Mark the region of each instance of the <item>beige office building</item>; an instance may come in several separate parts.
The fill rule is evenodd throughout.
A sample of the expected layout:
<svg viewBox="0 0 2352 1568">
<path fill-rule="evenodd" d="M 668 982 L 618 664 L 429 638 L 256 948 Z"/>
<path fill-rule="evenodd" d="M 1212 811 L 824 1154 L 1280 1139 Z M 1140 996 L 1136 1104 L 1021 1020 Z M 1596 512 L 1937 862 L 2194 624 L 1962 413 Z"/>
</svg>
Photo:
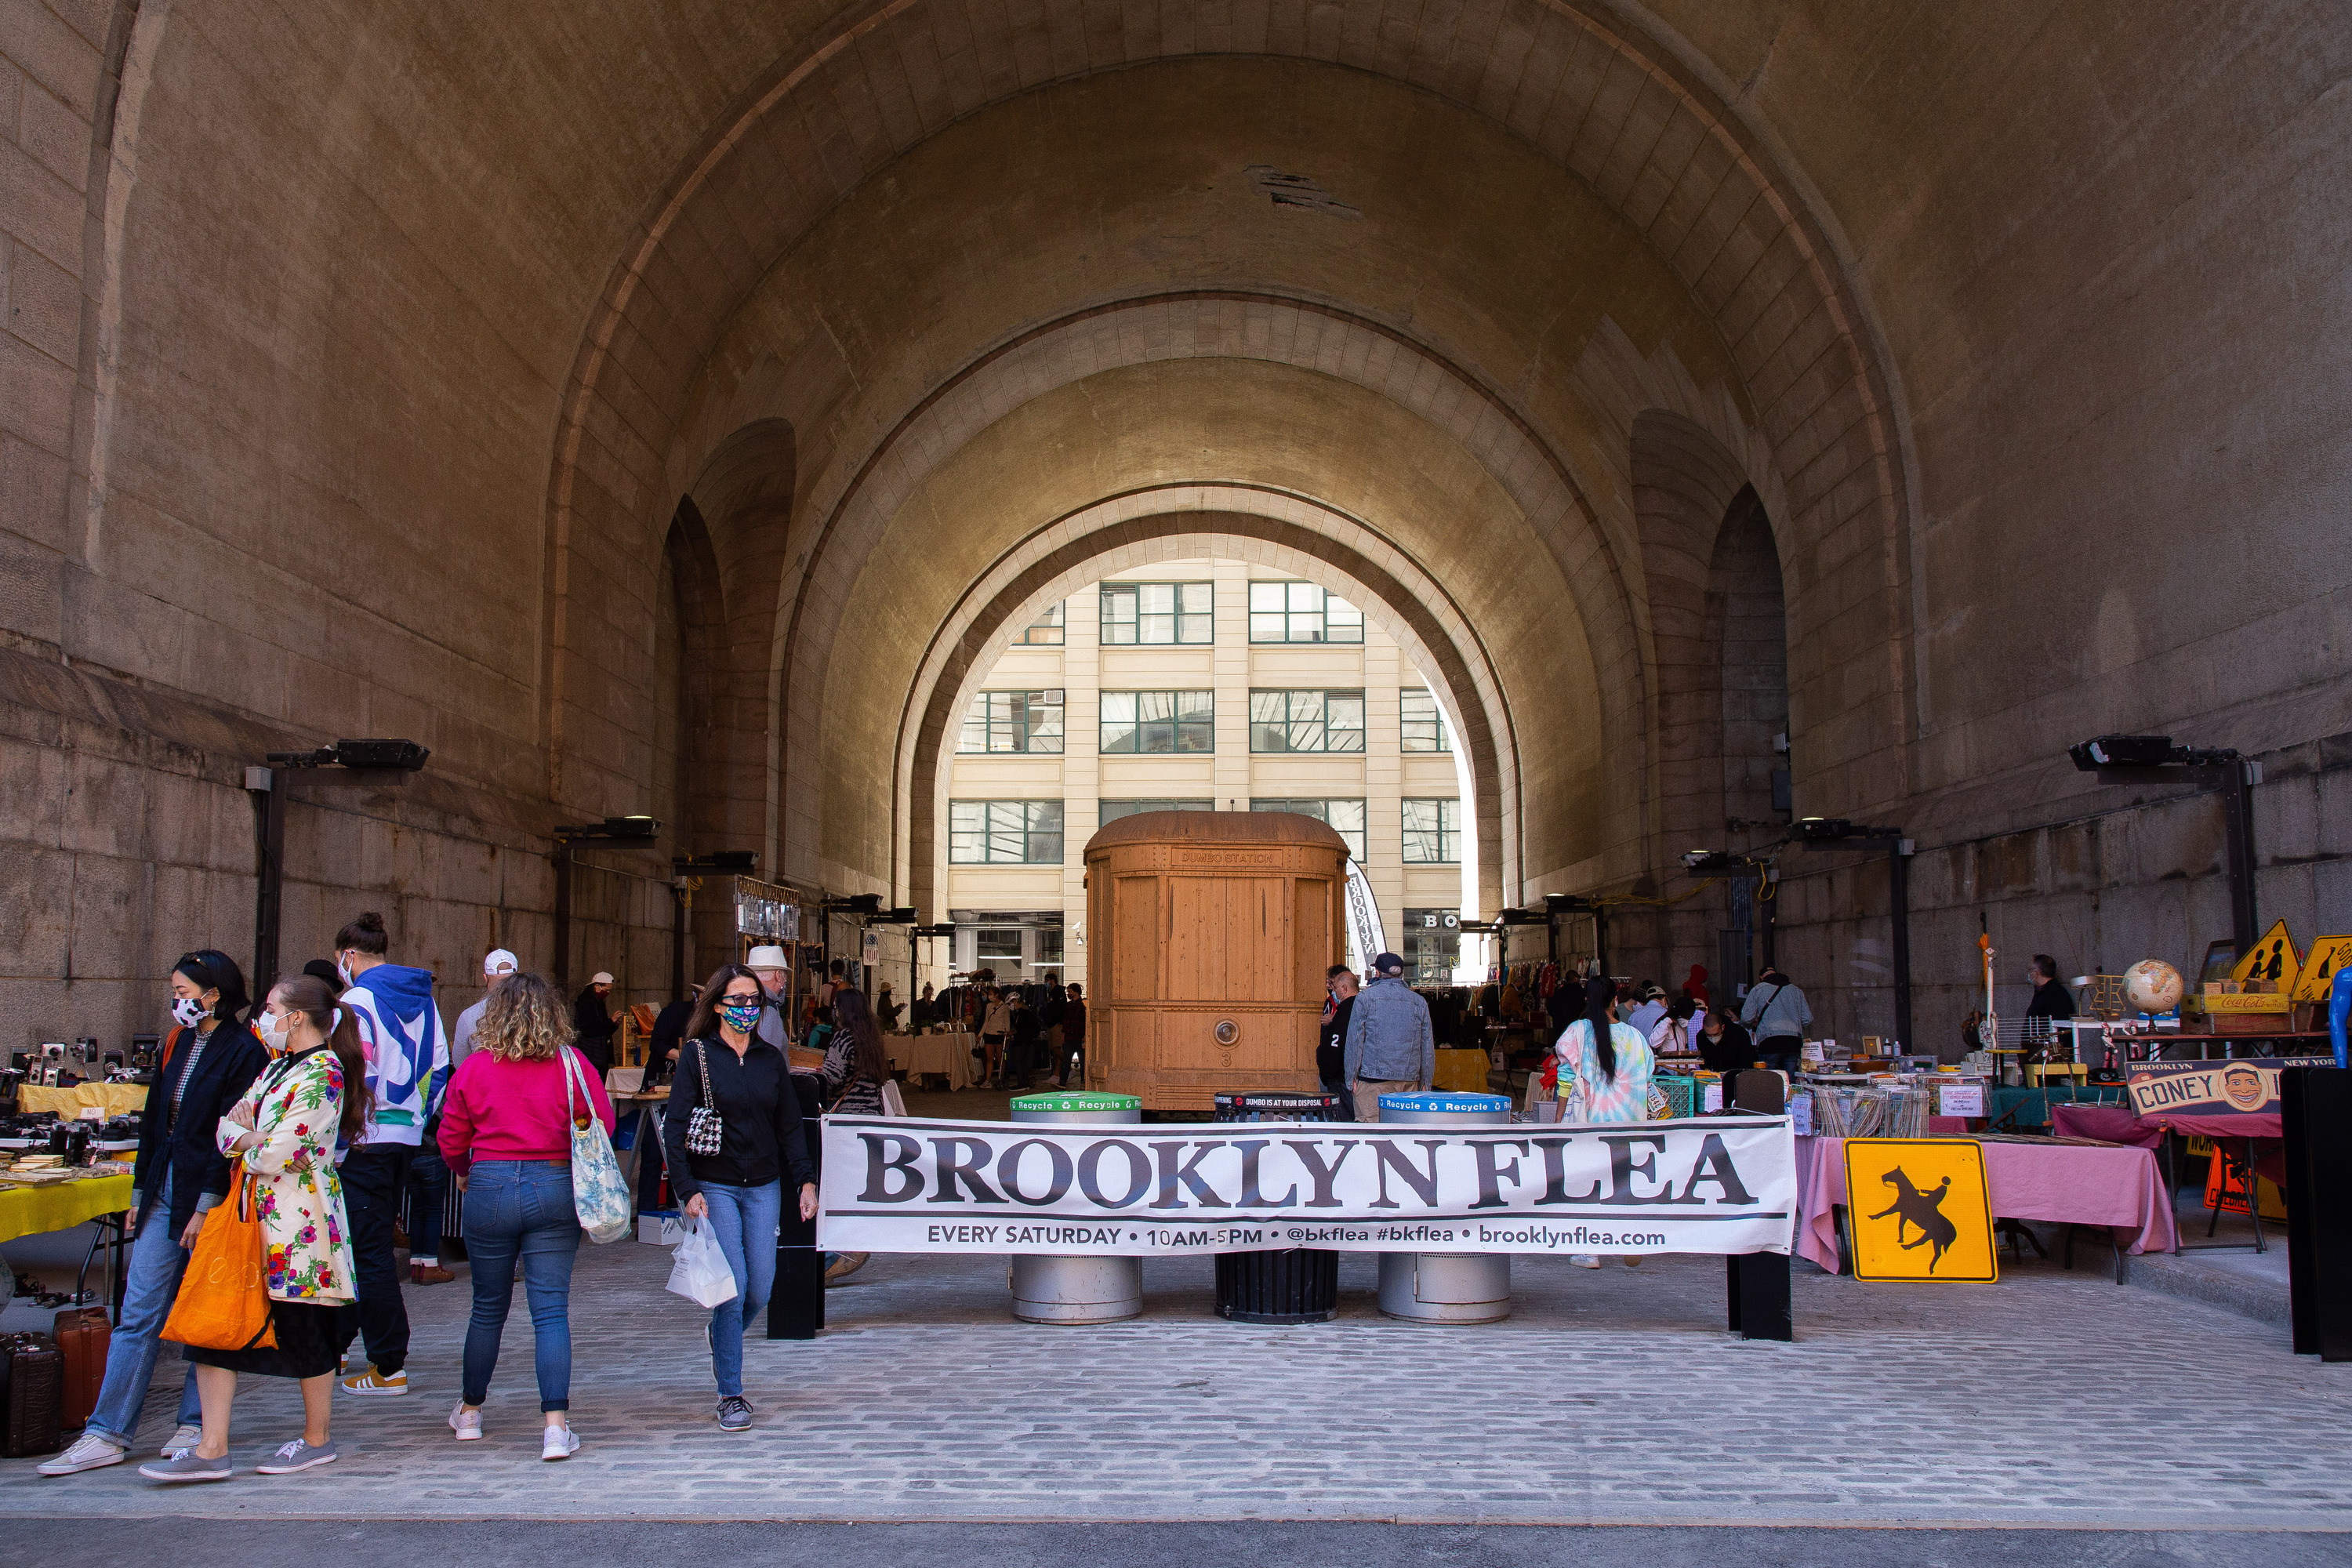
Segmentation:
<svg viewBox="0 0 2352 1568">
<path fill-rule="evenodd" d="M 1074 592 L 1003 649 L 967 712 L 952 765 L 937 871 L 955 926 L 952 968 L 994 967 L 1000 977 L 1084 977 L 1083 847 L 1101 823 L 1148 809 L 1297 810 L 1327 821 L 1348 839 L 1375 893 L 1388 941 L 1427 980 L 1452 974 L 1465 882 L 1463 786 L 1443 709 L 1402 649 L 1351 605 L 1318 586 L 1239 562 L 1202 559 L 1160 563 Z M 945 943 L 929 942 L 934 984 L 947 980 Z"/>
</svg>

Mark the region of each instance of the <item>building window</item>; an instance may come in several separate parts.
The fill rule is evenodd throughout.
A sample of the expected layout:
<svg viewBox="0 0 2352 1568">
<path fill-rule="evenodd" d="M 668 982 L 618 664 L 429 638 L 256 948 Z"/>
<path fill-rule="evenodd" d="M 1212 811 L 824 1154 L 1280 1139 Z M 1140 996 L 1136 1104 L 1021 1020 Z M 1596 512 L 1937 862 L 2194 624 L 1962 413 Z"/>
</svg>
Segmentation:
<svg viewBox="0 0 2352 1568">
<path fill-rule="evenodd" d="M 1459 864 L 1460 858 L 1461 825 L 1459 800 L 1451 798 L 1408 798 L 1402 801 L 1403 859 L 1406 864 Z"/>
<path fill-rule="evenodd" d="M 1364 749 L 1365 699 L 1362 690 L 1252 690 L 1251 695 L 1250 746 L 1253 752 L 1361 752 Z"/>
<path fill-rule="evenodd" d="M 1063 646 L 1066 640 L 1066 602 L 1056 601 L 1035 621 L 1012 639 L 1012 646 Z"/>
<path fill-rule="evenodd" d="M 1167 584 L 1104 584 L 1101 592 L 1099 642 L 1107 646 L 1139 645 L 1207 645 L 1213 642 L 1213 584 L 1206 582 Z"/>
<path fill-rule="evenodd" d="M 993 969 L 1001 978 L 1010 979 L 1020 974 L 1023 963 L 1023 931 L 1018 928 L 983 928 L 975 932 L 975 968 Z"/>
<path fill-rule="evenodd" d="M 1099 752 L 1106 754 L 1210 753 L 1214 750 L 1213 695 L 1213 691 L 1101 692 Z"/>
<path fill-rule="evenodd" d="M 1361 611 L 1316 584 L 1297 582 L 1254 582 L 1249 584 L 1250 642 L 1257 644 L 1361 643 L 1365 638 Z"/>
<path fill-rule="evenodd" d="M 1405 689 L 1402 693 L 1402 751 L 1405 752 L 1449 752 L 1452 748 L 1443 712 L 1431 690 L 1426 688 Z"/>
<path fill-rule="evenodd" d="M 1061 800 L 950 801 L 950 861 L 959 864 L 1059 864 L 1063 858 L 1064 808 Z"/>
<path fill-rule="evenodd" d="M 1064 749 L 1065 690 L 1054 689 L 1041 690 L 984 691 L 977 695 L 963 724 L 959 750 L 962 753 L 1061 753 Z"/>
<path fill-rule="evenodd" d="M 1065 964 L 1065 933 L 1063 926 L 1055 925 L 1038 927 L 1036 968 L 1054 972 L 1053 978 L 1059 978 Z"/>
<path fill-rule="evenodd" d="M 1099 802 L 1098 826 L 1107 825 L 1120 818 L 1147 812 L 1170 811 L 1211 811 L 1216 808 L 1212 798 L 1129 798 L 1125 799 L 1104 799 Z"/>
<path fill-rule="evenodd" d="M 1409 984 L 1449 984 L 1459 957 L 1459 913 L 1454 909 L 1404 909 L 1401 956 L 1405 960 Z"/>
<path fill-rule="evenodd" d="M 1368 861 L 1367 804 L 1364 799 L 1307 799 L 1252 797 L 1251 809 L 1255 812 L 1289 812 L 1308 816 L 1328 825 L 1347 841 L 1350 857 L 1360 863 Z"/>
</svg>

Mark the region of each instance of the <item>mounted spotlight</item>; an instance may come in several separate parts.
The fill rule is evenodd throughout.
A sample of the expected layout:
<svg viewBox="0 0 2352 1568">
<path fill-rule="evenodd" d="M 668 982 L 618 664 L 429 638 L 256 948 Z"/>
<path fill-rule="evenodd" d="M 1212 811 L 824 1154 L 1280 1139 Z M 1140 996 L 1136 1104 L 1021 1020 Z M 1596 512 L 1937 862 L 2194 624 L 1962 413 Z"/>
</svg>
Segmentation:
<svg viewBox="0 0 2352 1568">
<path fill-rule="evenodd" d="M 1850 819 L 1809 816 L 1801 818 L 1793 825 L 1793 836 L 1799 842 L 1812 843 L 1838 840 L 1851 837 L 1856 832 Z"/>
<path fill-rule="evenodd" d="M 919 911 L 912 907 L 897 907 L 882 912 L 875 917 L 875 923 L 914 926 L 919 920 Z"/>
<path fill-rule="evenodd" d="M 390 738 L 343 739 L 309 752 L 268 753 L 265 760 L 272 765 L 290 768 L 336 766 L 357 770 L 420 771 L 430 754 L 428 749 L 410 740 Z"/>
<path fill-rule="evenodd" d="M 673 873 L 679 875 L 714 874 L 744 874 L 756 870 L 760 855 L 756 850 L 737 849 L 708 852 L 703 855 L 673 857 Z"/>
<path fill-rule="evenodd" d="M 1747 858 L 1719 850 L 1692 850 L 1683 853 L 1681 859 L 1687 871 L 1695 873 L 1717 874 L 1738 871 L 1751 864 Z"/>
<path fill-rule="evenodd" d="M 850 914 L 877 917 L 881 914 L 880 894 L 863 894 L 839 899 L 825 900 L 823 907 L 828 911 L 839 911 Z"/>
<path fill-rule="evenodd" d="M 595 823 L 560 827 L 554 830 L 553 837 L 560 845 L 576 841 L 640 841 L 658 837 L 660 823 L 651 816 L 633 815 L 623 816 L 609 816 Z"/>
</svg>

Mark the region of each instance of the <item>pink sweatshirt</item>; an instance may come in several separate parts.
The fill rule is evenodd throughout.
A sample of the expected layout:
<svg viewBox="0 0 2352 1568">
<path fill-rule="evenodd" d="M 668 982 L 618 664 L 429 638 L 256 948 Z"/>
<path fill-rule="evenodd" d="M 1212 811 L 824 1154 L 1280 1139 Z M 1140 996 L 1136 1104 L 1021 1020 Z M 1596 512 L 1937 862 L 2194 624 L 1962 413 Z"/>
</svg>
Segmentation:
<svg viewBox="0 0 2352 1568">
<path fill-rule="evenodd" d="M 565 1071 L 559 1058 L 508 1061 L 478 1048 L 467 1056 L 450 1081 L 444 1100 L 437 1142 L 444 1159 L 453 1173 L 466 1173 L 475 1161 L 570 1161 L 571 1141 Z M 610 1133 L 615 1127 L 615 1114 L 596 1070 L 572 1047 L 562 1048 L 574 1061 L 586 1090 L 585 1100 Z M 579 1089 L 572 1090 L 572 1105 L 583 1103 Z"/>
</svg>

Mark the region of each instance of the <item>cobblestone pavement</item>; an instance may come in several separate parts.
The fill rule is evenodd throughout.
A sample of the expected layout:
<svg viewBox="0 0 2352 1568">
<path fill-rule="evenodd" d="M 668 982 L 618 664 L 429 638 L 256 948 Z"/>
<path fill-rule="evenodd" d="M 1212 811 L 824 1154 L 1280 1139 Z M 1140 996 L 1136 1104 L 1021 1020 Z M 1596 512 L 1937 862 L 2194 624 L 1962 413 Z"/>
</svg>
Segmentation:
<svg viewBox="0 0 2352 1568">
<path fill-rule="evenodd" d="M 1796 1281 L 1797 1343 L 1745 1343 L 1724 1334 L 1720 1262 L 1694 1257 L 1587 1272 L 1557 1260 L 1518 1261 L 1511 1320 L 1478 1329 L 1405 1326 L 1377 1315 L 1370 1257 L 1343 1259 L 1341 1319 L 1308 1329 L 1242 1328 L 1214 1319 L 1206 1259 L 1147 1262 L 1148 1316 L 1118 1326 L 1050 1329 L 1010 1321 L 1002 1261 L 882 1257 L 829 1298 L 830 1327 L 815 1342 L 752 1342 L 746 1377 L 760 1423 L 749 1436 L 718 1433 L 698 1311 L 663 1291 L 667 1253 L 627 1242 L 583 1251 L 574 1296 L 576 1458 L 559 1466 L 539 1462 L 527 1314 L 519 1299 L 480 1444 L 455 1445 L 446 1426 L 467 1300 L 464 1284 L 411 1290 L 415 1393 L 403 1399 L 337 1398 L 341 1463 L 282 1480 L 251 1475 L 249 1466 L 298 1427 L 293 1385 L 248 1379 L 237 1415 L 234 1483 L 166 1491 L 123 1467 L 47 1481 L 25 1459 L 0 1464 L 0 1513 L 402 1518 L 1140 1521 L 1257 1519 L 1493 1523 L 1808 1522 L 2335 1530 L 2352 1526 L 2352 1369 L 2290 1355 L 2284 1329 L 2029 1260 L 1995 1286 L 1897 1287 L 1801 1272 Z M 161 1436 L 178 1381 L 166 1363 L 142 1436 Z"/>
</svg>

